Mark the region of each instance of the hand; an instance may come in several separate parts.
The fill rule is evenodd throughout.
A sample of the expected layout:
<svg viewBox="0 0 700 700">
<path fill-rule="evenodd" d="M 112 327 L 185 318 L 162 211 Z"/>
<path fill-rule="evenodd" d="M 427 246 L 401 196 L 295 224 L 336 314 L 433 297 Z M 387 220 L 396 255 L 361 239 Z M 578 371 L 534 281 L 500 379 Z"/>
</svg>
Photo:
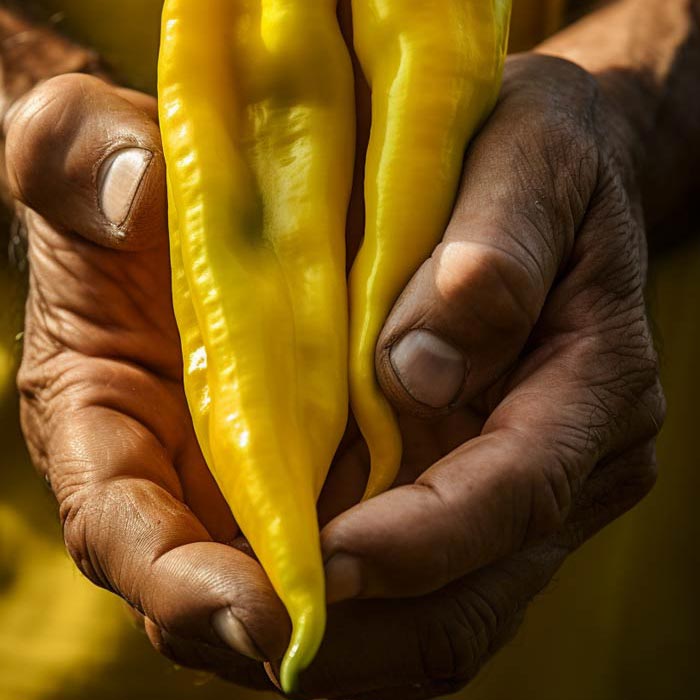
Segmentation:
<svg viewBox="0 0 700 700">
<path fill-rule="evenodd" d="M 461 192 L 444 240 L 417 273 L 389 317 L 377 350 L 377 367 L 383 388 L 403 417 L 405 456 L 399 487 L 340 515 L 323 530 L 330 600 L 354 600 L 332 613 L 327 643 L 304 681 L 309 697 L 423 698 L 458 690 L 514 631 L 529 600 L 541 589 L 567 553 L 645 496 L 655 480 L 654 440 L 665 412 L 643 294 L 646 275 L 646 244 L 629 130 L 590 74 L 560 59 L 528 55 L 509 60 L 500 104 L 468 153 Z M 367 468 L 360 441 L 348 446 L 327 488 Z"/>
<path fill-rule="evenodd" d="M 45 82 L 12 110 L 5 123 L 8 178 L 29 240 L 30 278 L 22 365 L 19 377 L 23 429 L 35 464 L 48 481 L 58 500 L 67 549 L 88 579 L 120 595 L 145 617 L 146 631 L 156 647 L 181 664 L 215 671 L 231 681 L 257 688 L 272 687 L 259 660 L 282 656 L 288 640 L 290 621 L 261 568 L 251 557 L 234 547 L 239 531 L 200 454 L 184 397 L 179 339 L 171 304 L 164 169 L 154 100 L 87 76 L 71 75 Z"/>
</svg>

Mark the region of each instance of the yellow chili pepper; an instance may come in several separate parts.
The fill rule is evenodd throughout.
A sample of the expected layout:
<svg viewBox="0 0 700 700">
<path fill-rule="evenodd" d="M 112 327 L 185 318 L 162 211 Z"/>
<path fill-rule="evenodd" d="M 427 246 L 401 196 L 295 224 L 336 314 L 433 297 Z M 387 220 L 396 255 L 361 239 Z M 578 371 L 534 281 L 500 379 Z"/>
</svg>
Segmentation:
<svg viewBox="0 0 700 700">
<path fill-rule="evenodd" d="M 494 106 L 498 94 L 506 50 L 511 4 L 510 0 L 352 0 L 355 49 L 372 93 L 372 124 L 365 171 L 366 230 L 364 240 L 350 277 L 350 390 L 352 409 L 371 453 L 371 473 L 365 496 L 369 498 L 392 486 L 401 462 L 401 437 L 394 412 L 381 391 L 375 375 L 375 349 L 382 326 L 395 301 L 418 267 L 429 257 L 444 231 L 455 199 L 466 145 Z"/>
<path fill-rule="evenodd" d="M 336 0 L 293 1 L 289 0 L 167 0 L 164 8 L 159 75 L 161 129 L 168 168 L 175 312 L 182 335 L 185 387 L 202 451 L 233 513 L 293 620 L 293 637 L 282 667 L 282 685 L 291 691 L 299 671 L 308 666 L 321 643 L 325 625 L 325 591 L 315 504 L 347 419 L 347 294 L 345 278 L 345 222 L 352 179 L 355 117 L 352 66 L 336 20 Z"/>
</svg>

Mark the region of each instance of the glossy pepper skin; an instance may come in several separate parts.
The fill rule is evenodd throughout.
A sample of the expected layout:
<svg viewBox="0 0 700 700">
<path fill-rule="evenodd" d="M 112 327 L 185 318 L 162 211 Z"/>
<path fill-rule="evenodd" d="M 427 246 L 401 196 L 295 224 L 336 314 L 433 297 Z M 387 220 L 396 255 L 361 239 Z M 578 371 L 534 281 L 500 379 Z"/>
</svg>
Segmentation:
<svg viewBox="0 0 700 700">
<path fill-rule="evenodd" d="M 160 120 L 168 172 L 174 302 L 183 348 L 185 388 L 201 448 L 222 492 L 291 617 L 294 632 L 280 674 L 284 689 L 291 692 L 299 672 L 310 664 L 322 640 L 325 624 L 325 590 L 315 504 L 347 420 L 347 294 L 345 278 L 345 222 L 352 180 L 355 118 L 352 66 L 336 18 L 336 0 L 252 0 L 167 0 L 164 6 L 159 74 Z"/>
<path fill-rule="evenodd" d="M 372 94 L 372 124 L 365 171 L 365 236 L 350 276 L 350 390 L 352 409 L 371 453 L 371 471 L 365 497 L 371 497 L 391 487 L 401 462 L 402 442 L 395 413 L 380 389 L 375 372 L 375 351 L 380 331 L 395 301 L 416 270 L 430 255 L 444 232 L 456 194 L 466 146 L 495 104 L 500 86 L 507 45 L 511 0 L 352 0 L 355 49 Z"/>
</svg>

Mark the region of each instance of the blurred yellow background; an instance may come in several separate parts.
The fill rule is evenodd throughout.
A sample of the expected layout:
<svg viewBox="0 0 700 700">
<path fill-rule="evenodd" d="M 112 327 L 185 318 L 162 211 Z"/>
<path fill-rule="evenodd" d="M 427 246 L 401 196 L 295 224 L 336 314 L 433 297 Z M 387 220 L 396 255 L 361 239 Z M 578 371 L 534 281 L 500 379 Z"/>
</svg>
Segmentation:
<svg viewBox="0 0 700 700">
<path fill-rule="evenodd" d="M 659 443 L 660 480 L 654 492 L 640 505 L 571 557 L 550 587 L 533 604 L 519 637 L 491 662 L 463 696 L 472 700 L 650 700 L 700 697 L 700 646 L 696 629 L 700 620 L 700 517 L 695 509 L 700 487 L 695 430 L 698 423 L 695 398 L 700 386 L 700 239 L 675 249 L 654 265 L 649 302 L 656 324 L 670 414 Z M 32 469 L 19 436 L 13 376 L 20 345 L 23 276 L 0 255 L 0 661 L 0 700 L 99 700 L 265 698 L 174 667 L 154 652 L 119 600 L 82 580 L 63 550 L 54 500 Z M 94 0 L 43 0 L 57 25 L 94 44 L 121 75 L 140 88 L 152 90 L 160 0 Z M 564 4 L 558 0 L 515 0 L 514 47 L 526 47 L 557 26 Z M 128 35 L 129 52 L 122 51 Z"/>
</svg>

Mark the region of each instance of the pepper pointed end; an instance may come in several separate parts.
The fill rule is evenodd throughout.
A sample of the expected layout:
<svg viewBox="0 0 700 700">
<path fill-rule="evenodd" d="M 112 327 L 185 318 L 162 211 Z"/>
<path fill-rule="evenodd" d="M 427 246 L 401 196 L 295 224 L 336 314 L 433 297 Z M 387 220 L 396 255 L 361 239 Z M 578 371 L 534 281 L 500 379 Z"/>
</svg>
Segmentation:
<svg viewBox="0 0 700 700">
<path fill-rule="evenodd" d="M 391 488 L 399 473 L 402 457 L 402 439 L 396 420 L 384 423 L 386 429 L 382 442 L 369 440 L 371 459 L 371 471 L 362 501 L 368 500 L 383 493 Z"/>
<path fill-rule="evenodd" d="M 281 665 L 280 680 L 283 691 L 287 694 L 292 694 L 298 690 L 299 678 L 300 674 L 311 665 L 318 651 L 324 635 L 326 622 L 326 612 L 325 605 L 319 606 L 309 606 L 299 615 L 293 618 L 293 630 L 291 642 Z"/>
</svg>

